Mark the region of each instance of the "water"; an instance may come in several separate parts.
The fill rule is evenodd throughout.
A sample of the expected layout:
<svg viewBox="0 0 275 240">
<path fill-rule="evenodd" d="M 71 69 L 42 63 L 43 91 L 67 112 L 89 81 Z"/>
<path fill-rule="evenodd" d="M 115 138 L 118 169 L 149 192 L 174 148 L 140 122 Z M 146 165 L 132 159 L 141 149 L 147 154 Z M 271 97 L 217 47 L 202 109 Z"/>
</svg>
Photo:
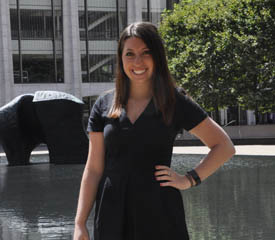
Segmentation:
<svg viewBox="0 0 275 240">
<path fill-rule="evenodd" d="M 186 213 L 186 217 L 191 240 L 275 240 L 275 157 L 261 158 L 249 157 L 249 159 L 236 156 L 199 187 L 182 192 Z M 74 219 L 81 177 L 84 165 L 53 165 L 45 163 L 35 164 L 29 166 L 9 167 L 2 163 L 0 167 L 0 240 L 32 240 L 47 239 L 64 240 L 72 239 Z M 194 166 L 201 157 L 197 155 L 173 155 L 173 168 L 182 173 Z M 38 161 L 43 162 L 48 161 L 43 156 L 37 156 Z M 92 217 L 88 223 L 90 232 L 92 230 Z"/>
</svg>

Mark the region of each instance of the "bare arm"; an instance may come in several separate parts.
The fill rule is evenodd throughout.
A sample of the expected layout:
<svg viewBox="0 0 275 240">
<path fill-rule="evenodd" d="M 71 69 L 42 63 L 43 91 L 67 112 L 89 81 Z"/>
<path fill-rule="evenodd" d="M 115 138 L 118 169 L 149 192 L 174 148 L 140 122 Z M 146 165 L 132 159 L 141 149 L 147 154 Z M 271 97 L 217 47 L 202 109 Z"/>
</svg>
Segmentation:
<svg viewBox="0 0 275 240">
<path fill-rule="evenodd" d="M 210 148 L 210 150 L 206 157 L 202 159 L 200 163 L 195 169 L 202 181 L 212 174 L 221 166 L 235 154 L 235 149 L 229 137 L 221 127 L 214 121 L 209 117 L 203 121 L 197 126 L 190 131 L 190 133 L 198 137 L 204 144 Z"/>
<path fill-rule="evenodd" d="M 199 165 L 195 169 L 195 170 L 202 181 L 212 174 L 221 166 L 234 155 L 235 149 L 230 139 L 223 129 L 210 118 L 208 117 L 195 127 L 189 131 L 194 135 L 200 139 L 204 144 L 210 148 L 210 150 L 206 157 L 200 161 Z M 179 189 L 188 189 L 191 185 L 190 181 L 185 177 L 178 174 L 169 168 L 165 166 L 156 166 L 156 170 L 161 170 L 156 172 L 157 180 L 169 180 L 166 182 L 161 184 L 161 186 L 171 186 L 175 187 Z"/>
<path fill-rule="evenodd" d="M 81 226 L 85 225 L 95 200 L 96 195 L 99 181 L 100 181 L 104 168 L 104 138 L 102 132 L 89 132 L 89 152 L 87 162 L 84 170 L 82 179 L 81 184 L 79 197 L 76 217 L 75 220 L 75 224 Z"/>
</svg>

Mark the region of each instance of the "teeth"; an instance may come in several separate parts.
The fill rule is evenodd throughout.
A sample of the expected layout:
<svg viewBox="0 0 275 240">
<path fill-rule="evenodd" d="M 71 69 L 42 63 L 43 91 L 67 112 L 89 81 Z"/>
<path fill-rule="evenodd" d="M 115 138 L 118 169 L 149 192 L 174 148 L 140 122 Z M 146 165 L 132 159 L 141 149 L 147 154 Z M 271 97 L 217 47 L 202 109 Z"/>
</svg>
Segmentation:
<svg viewBox="0 0 275 240">
<path fill-rule="evenodd" d="M 136 70 L 132 71 L 136 74 L 142 74 L 147 70 L 144 70 L 134 71 Z"/>
</svg>

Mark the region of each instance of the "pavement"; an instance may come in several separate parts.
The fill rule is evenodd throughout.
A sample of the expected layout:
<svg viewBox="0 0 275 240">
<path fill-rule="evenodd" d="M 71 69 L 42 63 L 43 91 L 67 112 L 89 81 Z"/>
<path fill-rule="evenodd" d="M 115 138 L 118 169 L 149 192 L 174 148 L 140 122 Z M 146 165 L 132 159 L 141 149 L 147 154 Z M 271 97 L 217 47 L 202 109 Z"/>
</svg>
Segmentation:
<svg viewBox="0 0 275 240">
<path fill-rule="evenodd" d="M 271 156 L 275 157 L 275 145 L 237 145 L 239 146 L 235 146 L 236 150 L 236 154 L 235 155 L 258 156 Z M 175 146 L 173 149 L 173 153 L 176 154 L 207 154 L 209 150 L 207 147 L 203 146 L 187 146 L 189 147 L 183 146 Z M 32 155 L 41 155 L 48 154 L 48 151 L 46 146 L 41 146 L 37 148 L 32 152 Z M 0 149 L 0 157 L 4 157 L 6 155 L 5 154 L 1 148 Z"/>
<path fill-rule="evenodd" d="M 235 145 L 236 153 L 235 155 L 260 156 L 275 156 L 275 145 L 237 145 L 236 147 Z M 209 150 L 208 148 L 204 146 L 198 146 L 184 147 L 179 146 L 181 147 L 174 147 L 173 149 L 173 153 L 178 154 L 207 154 Z"/>
</svg>

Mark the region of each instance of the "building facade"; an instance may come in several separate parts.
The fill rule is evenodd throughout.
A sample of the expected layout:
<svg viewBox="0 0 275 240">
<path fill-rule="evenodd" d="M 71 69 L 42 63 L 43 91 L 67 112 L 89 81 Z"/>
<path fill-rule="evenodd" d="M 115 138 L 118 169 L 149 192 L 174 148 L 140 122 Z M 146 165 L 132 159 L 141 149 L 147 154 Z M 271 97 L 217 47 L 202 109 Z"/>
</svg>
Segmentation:
<svg viewBox="0 0 275 240">
<path fill-rule="evenodd" d="M 87 115 L 96 97 L 103 92 L 114 87 L 115 57 L 118 37 L 120 33 L 127 24 L 137 21 L 150 21 L 156 24 L 160 23 L 161 13 L 165 8 L 171 9 L 178 0 L 7 0 L 0 0 L 0 107 L 7 103 L 17 96 L 23 94 L 43 90 L 55 90 L 69 93 L 81 99 L 86 103 L 85 114 Z M 246 111 L 235 107 L 220 112 L 222 125 L 255 125 L 255 119 L 253 111 Z M 275 123 L 275 114 L 267 114 L 261 117 L 261 123 Z"/>
<path fill-rule="evenodd" d="M 129 0 L 22 0 L 0 0 L 0 106 L 2 106 L 17 96 L 26 93 L 33 93 L 39 90 L 54 90 L 67 92 L 85 101 L 89 101 L 104 91 L 114 87 L 114 73 L 117 42 L 120 33 L 127 24 L 136 21 L 151 21 L 157 24 L 160 20 L 160 14 L 164 8 L 171 7 L 174 1 L 160 0 L 141 0 L 137 1 Z"/>
</svg>

